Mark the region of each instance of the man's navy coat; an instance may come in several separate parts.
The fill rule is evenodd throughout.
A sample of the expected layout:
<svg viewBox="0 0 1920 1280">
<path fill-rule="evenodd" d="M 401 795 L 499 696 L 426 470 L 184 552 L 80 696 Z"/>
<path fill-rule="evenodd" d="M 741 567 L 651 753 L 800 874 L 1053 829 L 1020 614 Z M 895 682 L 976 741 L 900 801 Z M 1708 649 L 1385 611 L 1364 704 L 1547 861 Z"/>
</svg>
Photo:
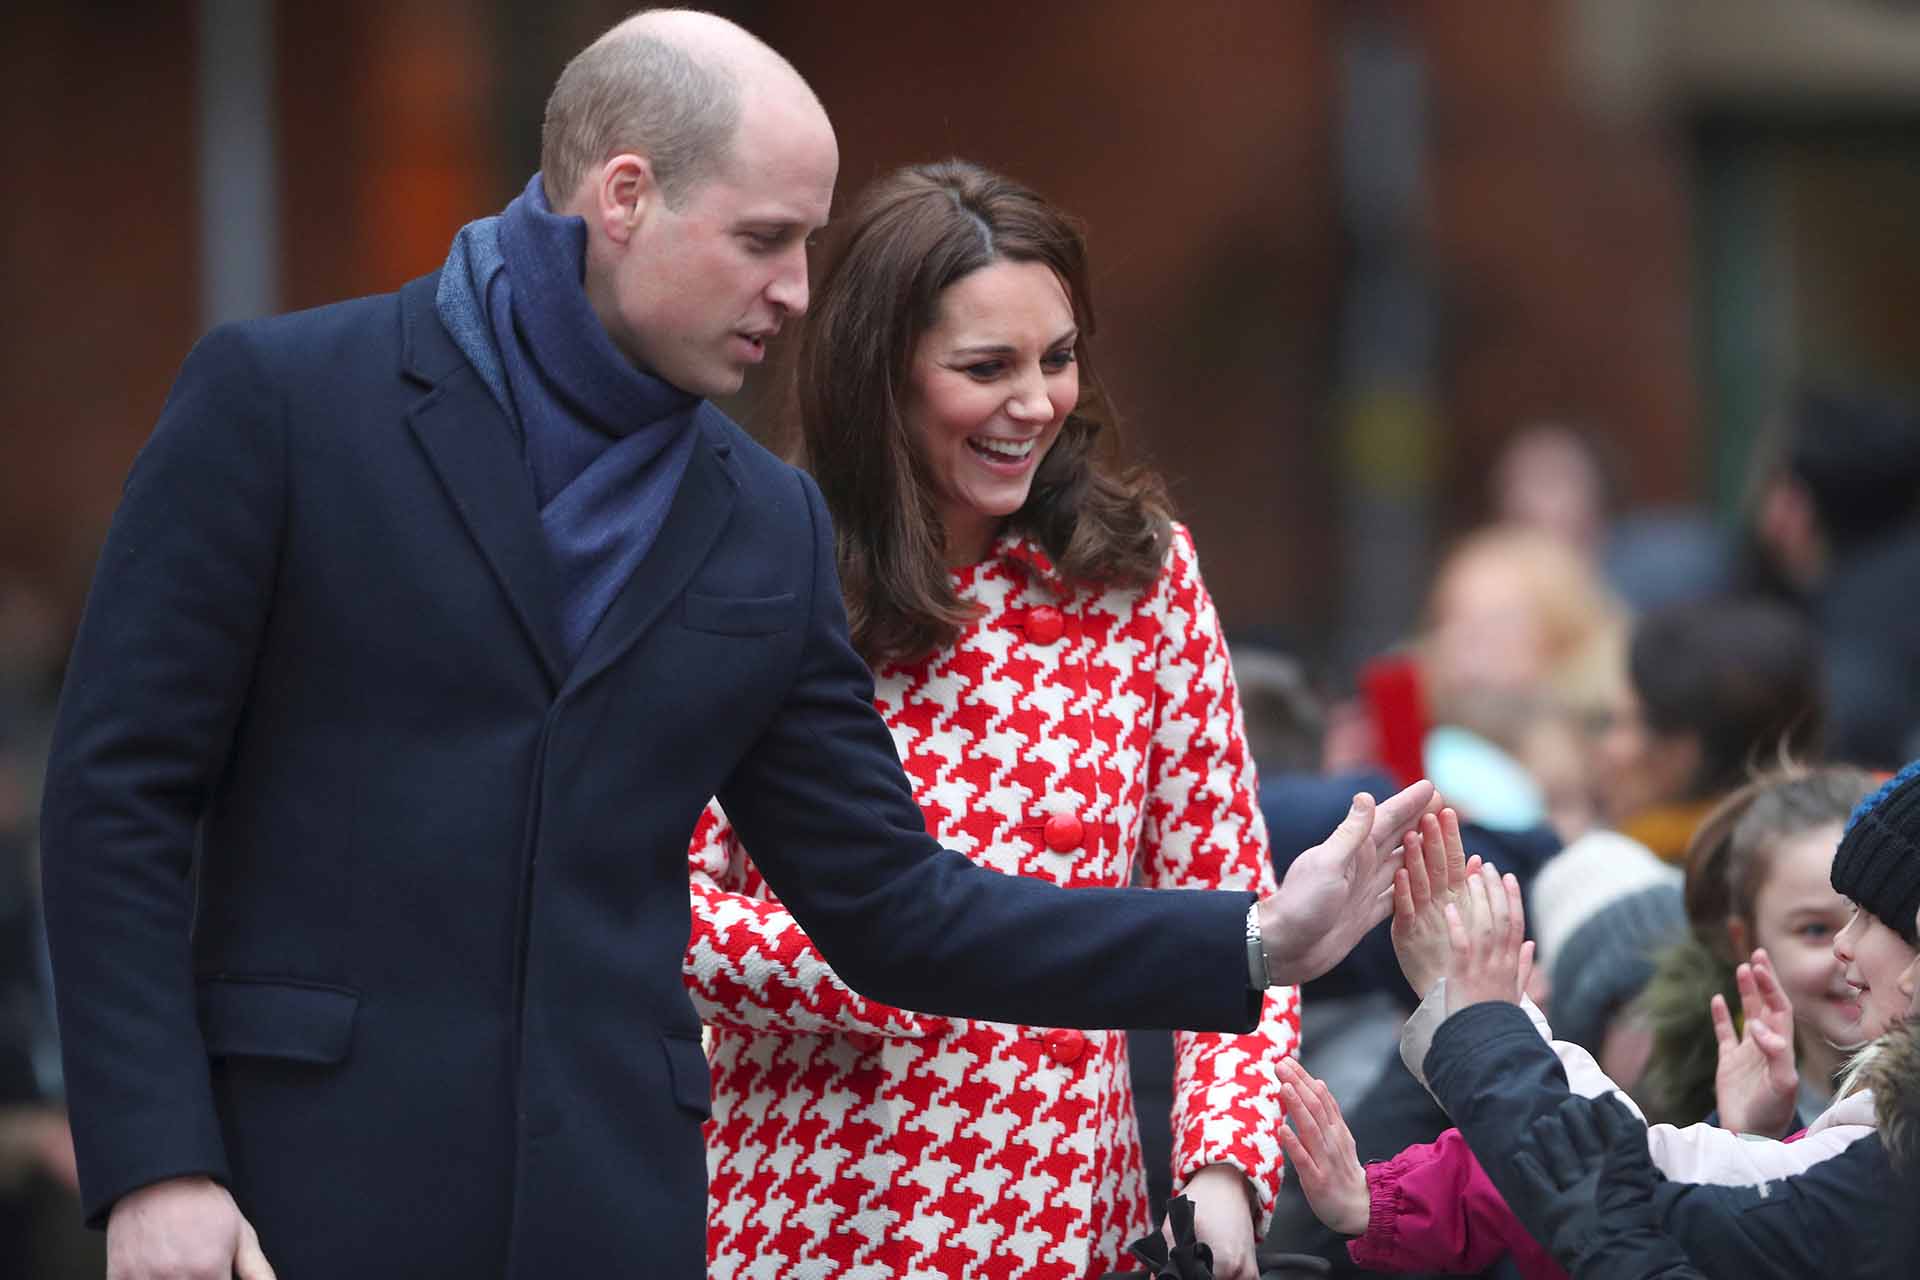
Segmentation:
<svg viewBox="0 0 1920 1280">
<path fill-rule="evenodd" d="M 660 537 L 571 668 L 562 658 L 552 573 L 515 431 L 438 321 L 431 276 L 392 294 L 214 332 L 191 355 L 131 475 L 97 572 L 63 698 L 44 808 L 45 891 L 84 1204 L 97 1220 L 127 1191 L 168 1176 L 204 1172 L 229 1183 L 282 1278 L 702 1274 L 707 1067 L 680 973 L 689 930 L 686 843 L 703 802 L 717 793 L 772 883 L 849 983 L 901 1007 L 1041 1024 L 1250 1029 L 1257 1007 L 1244 978 L 1244 894 L 1065 890 L 981 870 L 929 840 L 846 632 L 826 511 L 813 484 L 703 406 L 694 454 Z"/>
</svg>

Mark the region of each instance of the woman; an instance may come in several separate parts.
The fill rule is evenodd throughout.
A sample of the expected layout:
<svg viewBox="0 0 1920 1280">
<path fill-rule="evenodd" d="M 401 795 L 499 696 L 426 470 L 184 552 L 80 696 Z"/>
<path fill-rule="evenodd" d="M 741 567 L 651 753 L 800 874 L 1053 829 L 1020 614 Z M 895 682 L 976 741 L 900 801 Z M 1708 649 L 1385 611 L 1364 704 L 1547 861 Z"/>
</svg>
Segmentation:
<svg viewBox="0 0 1920 1280">
<path fill-rule="evenodd" d="M 1129 884 L 1271 890 L 1272 873 L 1227 652 L 1186 531 L 1172 523 L 1157 479 L 1114 466 L 1086 341 L 1093 329 L 1083 242 L 1071 221 L 1030 192 L 967 163 L 901 170 L 864 193 L 837 261 L 825 274 L 799 348 L 803 453 L 833 512 L 853 642 L 875 671 L 877 696 L 934 835 L 987 866 L 1076 886 Z M 785 913 L 716 808 L 702 822 L 691 851 L 695 923 L 687 979 L 712 1033 L 709 1272 L 897 1276 L 1083 1277 L 1121 1266 L 1123 1245 L 1149 1227 L 1124 1035 L 942 1019 L 876 1005 L 849 992 Z M 1180 1035 L 1174 1112 L 1175 1186 L 1196 1202 L 1198 1234 L 1215 1248 L 1220 1276 L 1254 1276 L 1253 1241 L 1280 1181 L 1278 1064 L 1296 1042 L 1297 995 L 1273 988 L 1253 1035 Z"/>
</svg>

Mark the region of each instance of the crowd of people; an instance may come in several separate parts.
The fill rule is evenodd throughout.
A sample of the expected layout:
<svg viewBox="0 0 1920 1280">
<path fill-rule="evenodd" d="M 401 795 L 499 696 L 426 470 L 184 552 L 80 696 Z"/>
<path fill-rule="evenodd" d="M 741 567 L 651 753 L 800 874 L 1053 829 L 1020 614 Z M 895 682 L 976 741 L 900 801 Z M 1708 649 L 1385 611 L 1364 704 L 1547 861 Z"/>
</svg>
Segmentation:
<svg viewBox="0 0 1920 1280">
<path fill-rule="evenodd" d="M 1788 405 L 1738 543 L 1688 519 L 1621 516 L 1603 449 L 1566 425 L 1519 431 L 1489 490 L 1494 517 L 1438 565 L 1417 635 L 1358 670 L 1345 697 L 1296 658 L 1229 642 L 1165 483 L 1122 447 L 1098 372 L 1088 255 L 1078 221 L 1020 182 L 963 160 L 905 167 L 863 187 L 809 269 L 839 163 L 825 112 L 779 55 L 718 18 L 664 10 L 622 22 L 569 64 L 549 101 L 541 170 L 503 213 L 462 229 L 442 270 L 396 294 L 216 332 L 195 350 L 127 489 L 75 644 L 45 772 L 42 923 L 21 807 L 0 767 L 0 828 L 23 891 L 2 884 L 0 1185 L 103 1227 L 112 1278 L 411 1274 L 1082 1278 L 1148 1270 L 1229 1280 L 1374 1273 L 1606 1277 L 1906 1275 L 1920 1239 L 1920 1169 L 1920 639 L 1897 603 L 1920 569 L 1920 418 L 1884 394 L 1819 388 Z M 773 456 L 714 409 L 789 322 L 797 326 L 792 456 Z M 101 1263 L 67 1246 L 42 1272 Z"/>
</svg>

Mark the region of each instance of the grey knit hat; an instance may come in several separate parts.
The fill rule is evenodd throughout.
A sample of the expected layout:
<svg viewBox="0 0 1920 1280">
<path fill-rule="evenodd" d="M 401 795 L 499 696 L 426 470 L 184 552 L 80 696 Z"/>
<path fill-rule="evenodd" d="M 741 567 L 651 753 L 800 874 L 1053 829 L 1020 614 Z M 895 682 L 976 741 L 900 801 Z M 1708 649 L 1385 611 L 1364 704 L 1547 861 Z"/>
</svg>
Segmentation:
<svg viewBox="0 0 1920 1280">
<path fill-rule="evenodd" d="M 1681 890 L 1670 883 L 1658 883 L 1624 894 L 1592 914 L 1561 944 L 1551 970 L 1550 1015 L 1555 1035 L 1598 1053 L 1608 1023 L 1618 1009 L 1636 998 L 1653 976 L 1655 953 L 1684 934 L 1687 928 Z"/>
</svg>

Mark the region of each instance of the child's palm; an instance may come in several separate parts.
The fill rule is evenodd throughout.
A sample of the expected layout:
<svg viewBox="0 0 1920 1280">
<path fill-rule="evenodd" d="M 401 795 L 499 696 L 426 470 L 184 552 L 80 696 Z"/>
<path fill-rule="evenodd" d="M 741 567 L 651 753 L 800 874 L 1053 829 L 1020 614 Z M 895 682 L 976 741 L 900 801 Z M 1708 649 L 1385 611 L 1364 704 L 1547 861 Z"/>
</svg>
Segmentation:
<svg viewBox="0 0 1920 1280">
<path fill-rule="evenodd" d="M 1741 964 L 1735 977 L 1742 1001 L 1743 1030 L 1737 1036 L 1724 998 L 1717 994 L 1712 998 L 1711 1011 L 1718 1048 L 1716 1095 L 1722 1125 L 1732 1130 L 1782 1137 L 1792 1121 L 1798 1084 L 1793 1044 L 1793 1016 L 1790 1002 L 1774 974 L 1765 951 L 1756 950 L 1750 964 Z"/>
</svg>

